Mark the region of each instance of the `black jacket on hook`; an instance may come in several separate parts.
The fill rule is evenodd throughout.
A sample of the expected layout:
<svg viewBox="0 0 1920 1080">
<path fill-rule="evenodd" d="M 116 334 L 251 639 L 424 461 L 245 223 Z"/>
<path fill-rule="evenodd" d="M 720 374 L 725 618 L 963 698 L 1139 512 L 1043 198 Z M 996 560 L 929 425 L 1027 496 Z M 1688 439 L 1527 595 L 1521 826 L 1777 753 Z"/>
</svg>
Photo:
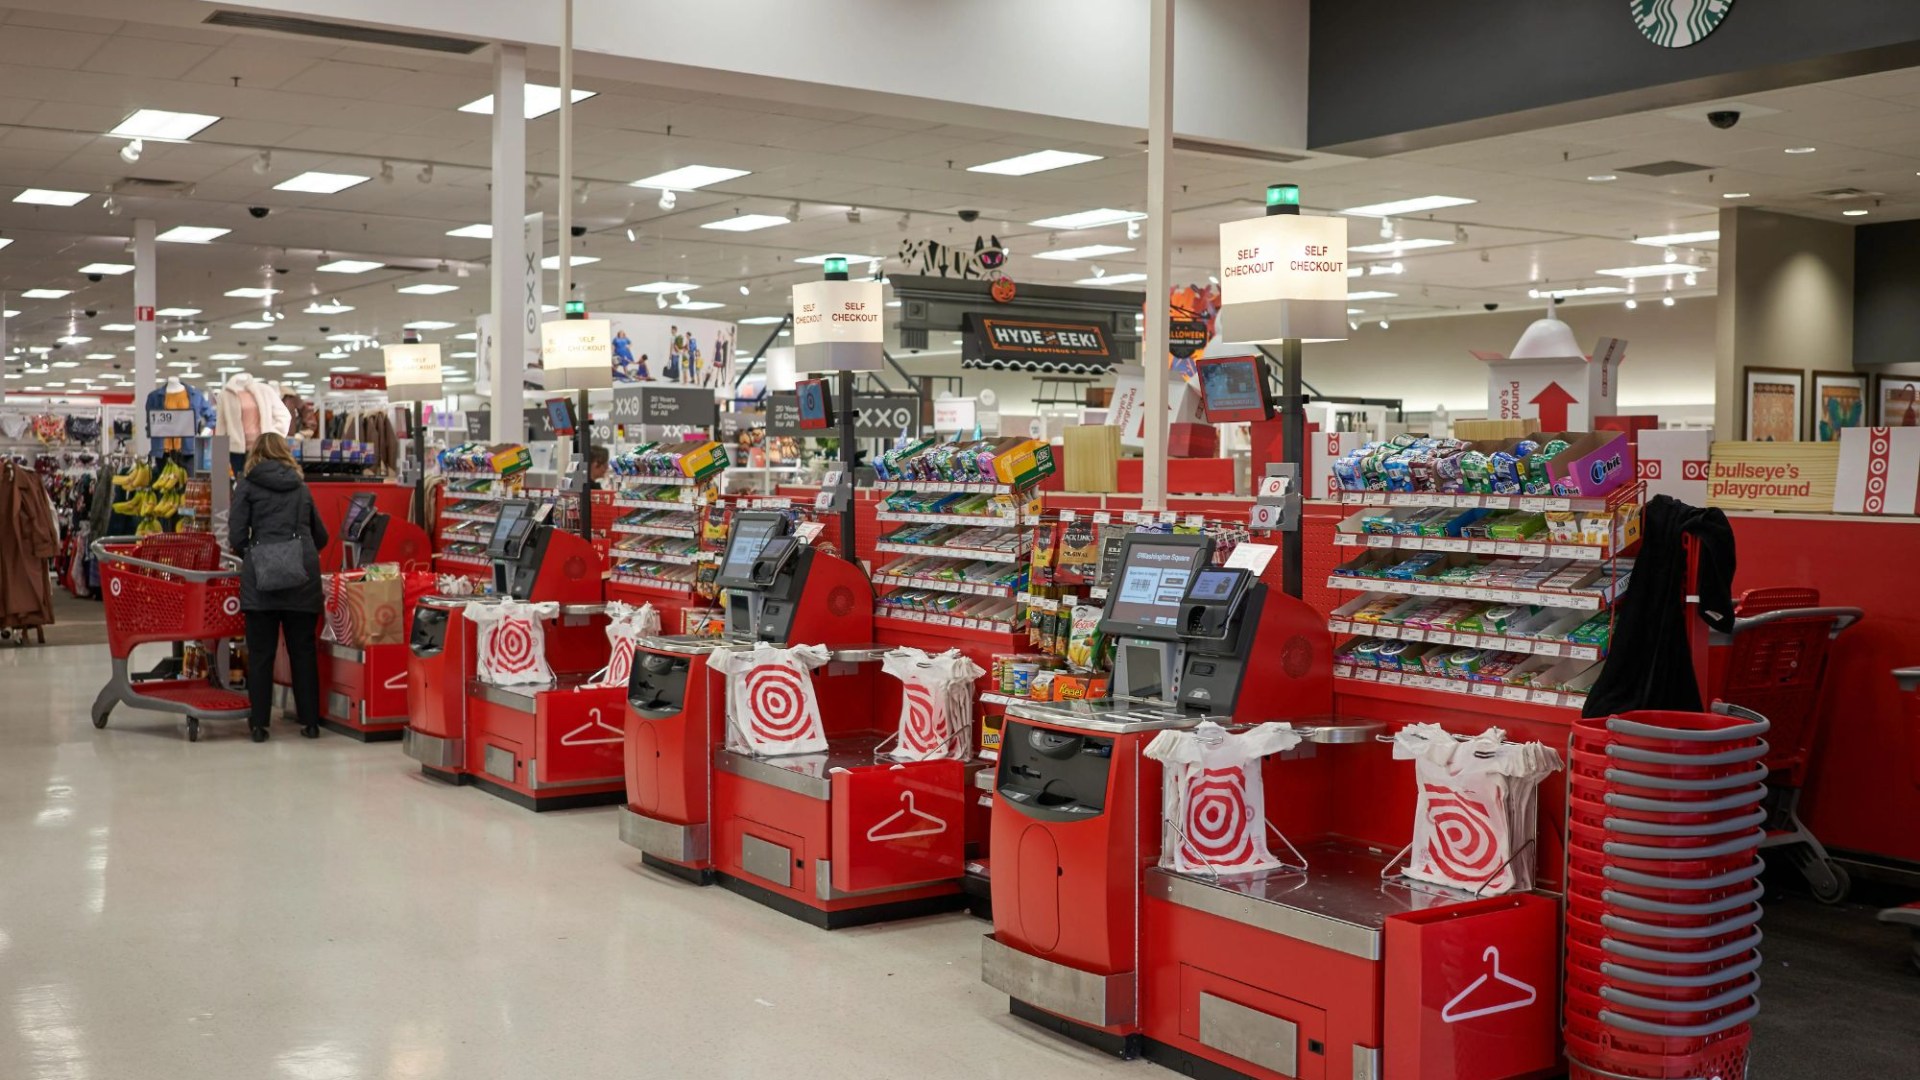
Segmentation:
<svg viewBox="0 0 1920 1080">
<path fill-rule="evenodd" d="M 1662 494 L 1649 501 L 1644 509 L 1641 547 L 1627 589 L 1618 606 L 1606 665 L 1588 696 L 1583 715 L 1591 718 L 1638 710 L 1700 711 L 1704 705 L 1694 671 L 1687 624 L 1686 535 L 1693 536 L 1699 550 L 1697 592 L 1700 616 L 1714 631 L 1731 632 L 1734 620 L 1731 590 L 1736 564 L 1733 528 L 1721 510 L 1697 508 Z"/>
</svg>

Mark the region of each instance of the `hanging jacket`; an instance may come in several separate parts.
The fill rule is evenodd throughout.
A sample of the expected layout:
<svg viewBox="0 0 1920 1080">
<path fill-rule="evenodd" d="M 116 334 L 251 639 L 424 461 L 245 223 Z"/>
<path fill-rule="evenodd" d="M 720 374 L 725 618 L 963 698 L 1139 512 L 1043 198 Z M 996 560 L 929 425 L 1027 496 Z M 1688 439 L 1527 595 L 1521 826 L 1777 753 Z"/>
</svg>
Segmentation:
<svg viewBox="0 0 1920 1080">
<path fill-rule="evenodd" d="M 195 415 L 198 425 L 202 430 L 215 426 L 217 419 L 215 409 L 205 393 L 199 388 L 191 384 L 184 384 L 189 403 L 188 407 Z M 166 409 L 166 387 L 163 383 L 149 393 L 144 407 L 148 410 Z M 157 456 L 165 452 L 165 439 L 152 437 L 150 449 L 152 455 Z"/>
<path fill-rule="evenodd" d="M 59 541 L 52 508 L 39 477 L 31 468 L 10 464 L 0 465 L 0 626 L 15 627 L 43 626 L 54 622 L 49 574 L 45 560 L 58 555 Z"/>
<path fill-rule="evenodd" d="M 1717 509 L 1701 509 L 1664 495 L 1651 499 L 1644 508 L 1641 550 L 1616 613 L 1609 652 L 1602 673 L 1589 693 L 1582 715 L 1596 717 L 1636 710 L 1700 711 L 1703 702 L 1694 670 L 1687 623 L 1686 536 L 1693 535 L 1699 548 L 1697 592 L 1700 617 L 1715 631 L 1731 632 L 1734 620 L 1731 587 L 1736 565 L 1734 533 L 1724 513 Z"/>
<path fill-rule="evenodd" d="M 243 559 L 240 605 L 243 611 L 287 611 L 321 613 L 324 608 L 318 553 L 330 540 L 317 512 L 310 492 L 299 472 L 278 461 L 261 461 L 239 482 L 233 493 L 229 524 L 229 548 Z M 299 535 L 310 539 L 303 552 L 308 581 L 291 589 L 264 591 L 256 586 L 254 564 L 247 556 L 255 543 L 282 541 Z"/>
</svg>

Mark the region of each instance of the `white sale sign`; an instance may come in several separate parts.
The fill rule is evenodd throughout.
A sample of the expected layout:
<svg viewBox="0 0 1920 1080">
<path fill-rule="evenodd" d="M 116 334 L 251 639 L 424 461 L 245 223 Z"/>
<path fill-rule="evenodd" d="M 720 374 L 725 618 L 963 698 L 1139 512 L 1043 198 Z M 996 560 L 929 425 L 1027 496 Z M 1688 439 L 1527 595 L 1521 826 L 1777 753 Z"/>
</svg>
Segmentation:
<svg viewBox="0 0 1920 1080">
<path fill-rule="evenodd" d="M 434 400 L 442 395 L 442 362 L 440 345 L 430 343 L 391 345 L 383 347 L 388 396 L 390 401 Z"/>
</svg>

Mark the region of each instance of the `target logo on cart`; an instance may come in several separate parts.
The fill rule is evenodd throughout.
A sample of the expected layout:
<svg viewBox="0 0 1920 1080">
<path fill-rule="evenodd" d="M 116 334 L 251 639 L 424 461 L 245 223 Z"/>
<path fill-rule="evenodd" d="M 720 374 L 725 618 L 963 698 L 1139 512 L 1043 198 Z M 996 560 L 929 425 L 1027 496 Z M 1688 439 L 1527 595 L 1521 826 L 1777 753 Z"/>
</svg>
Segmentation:
<svg viewBox="0 0 1920 1080">
<path fill-rule="evenodd" d="M 1208 768 L 1190 788 L 1183 828 L 1185 845 L 1200 863 L 1207 865 L 1234 865 L 1251 861 L 1255 854 L 1251 830 L 1252 816 L 1248 801 L 1244 768 Z"/>
<path fill-rule="evenodd" d="M 226 596 L 222 602 L 222 610 L 227 617 L 234 617 L 240 614 L 241 606 L 238 594 Z M 115 581 L 116 588 L 120 582 Z"/>
<path fill-rule="evenodd" d="M 1505 848 L 1491 812 L 1483 801 L 1466 793 L 1440 785 L 1428 784 L 1424 786 L 1428 841 L 1424 854 L 1434 870 L 1456 882 L 1477 884 L 1491 882 L 1498 888 L 1507 881 Z"/>
<path fill-rule="evenodd" d="M 900 738 L 902 751 L 916 758 L 936 755 L 945 751 L 950 737 L 950 731 L 929 687 L 922 683 L 902 683 L 904 720 Z"/>
<path fill-rule="evenodd" d="M 109 586 L 109 591 L 112 596 L 117 597 L 121 596 L 124 584 L 120 578 L 116 577 L 111 579 Z"/>
</svg>

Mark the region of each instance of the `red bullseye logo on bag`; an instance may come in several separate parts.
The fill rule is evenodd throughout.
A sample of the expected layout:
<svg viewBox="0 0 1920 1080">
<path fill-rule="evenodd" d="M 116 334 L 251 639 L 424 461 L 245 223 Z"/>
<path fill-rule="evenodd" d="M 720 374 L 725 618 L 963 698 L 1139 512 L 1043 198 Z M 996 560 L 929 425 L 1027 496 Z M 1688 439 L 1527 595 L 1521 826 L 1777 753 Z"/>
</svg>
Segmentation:
<svg viewBox="0 0 1920 1080">
<path fill-rule="evenodd" d="M 903 683 L 903 707 L 905 715 L 901 730 L 901 750 L 916 757 L 932 756 L 946 750 L 950 733 L 929 686 L 917 683 Z"/>
<path fill-rule="evenodd" d="M 785 667 L 763 665 L 749 670 L 745 678 L 752 728 L 755 735 L 766 740 L 786 740 L 801 734 L 811 725 L 819 723 L 814 712 L 810 679 Z"/>
<path fill-rule="evenodd" d="M 1207 769 L 1191 789 L 1184 828 L 1187 845 L 1203 863 L 1233 865 L 1249 861 L 1254 855 L 1244 769 L 1234 768 Z"/>
<path fill-rule="evenodd" d="M 531 626 L 525 619 L 509 618 L 501 622 L 489 639 L 490 657 L 494 669 L 507 674 L 521 673 L 532 669 L 535 656 L 535 644 Z"/>
<path fill-rule="evenodd" d="M 1477 799 L 1446 787 L 1429 784 L 1425 786 L 1427 816 L 1432 828 L 1426 854 L 1438 870 L 1459 882 L 1492 882 L 1498 888 L 1501 880 L 1495 880 L 1497 871 L 1504 878 L 1502 847 L 1489 809 Z"/>
</svg>

